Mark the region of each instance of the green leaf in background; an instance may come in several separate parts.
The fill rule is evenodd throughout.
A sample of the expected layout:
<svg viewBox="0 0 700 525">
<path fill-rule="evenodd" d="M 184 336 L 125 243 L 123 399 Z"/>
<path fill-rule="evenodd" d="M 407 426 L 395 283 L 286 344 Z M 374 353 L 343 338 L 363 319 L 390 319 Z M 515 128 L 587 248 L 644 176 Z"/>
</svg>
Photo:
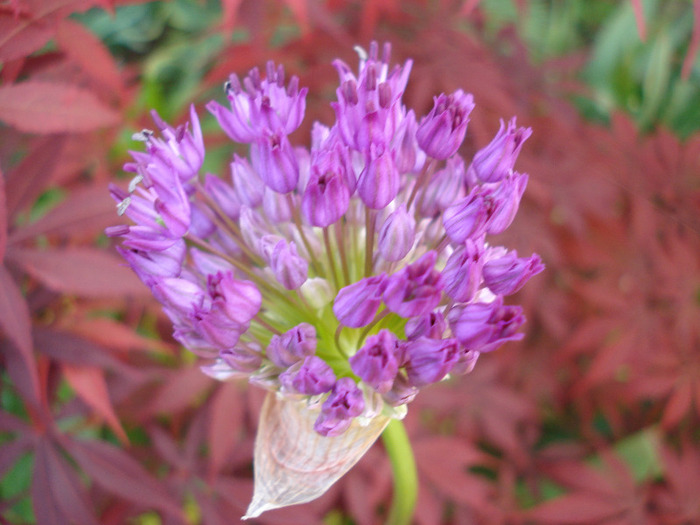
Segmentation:
<svg viewBox="0 0 700 525">
<path fill-rule="evenodd" d="M 630 469 L 636 482 L 649 481 L 659 478 L 663 475 L 663 468 L 659 454 L 661 442 L 661 435 L 657 427 L 649 427 L 627 437 L 616 444 L 615 449 Z"/>
<path fill-rule="evenodd" d="M 660 107 L 668 91 L 671 73 L 672 53 L 673 51 L 667 34 L 662 31 L 654 41 L 643 79 L 642 88 L 642 97 L 643 103 L 638 116 L 638 122 L 641 128 L 646 129 L 654 122 L 660 111 Z"/>
<path fill-rule="evenodd" d="M 13 498 L 18 498 L 5 515 L 10 520 L 9 523 L 34 523 L 34 516 L 31 501 L 29 497 L 20 497 L 28 491 L 31 484 L 34 459 L 34 454 L 27 453 L 20 457 L 18 461 L 10 468 L 6 472 L 4 476 L 0 479 L 0 500 L 4 502 L 10 502 Z"/>
<path fill-rule="evenodd" d="M 156 109 L 167 121 L 175 116 L 193 100 L 196 100 L 201 80 L 206 70 L 220 50 L 223 44 L 223 39 L 221 35 L 213 35 L 196 41 L 184 36 L 174 36 L 172 43 L 157 50 L 149 55 L 144 65 L 143 82 L 144 89 L 142 102 L 144 106 Z"/>
</svg>

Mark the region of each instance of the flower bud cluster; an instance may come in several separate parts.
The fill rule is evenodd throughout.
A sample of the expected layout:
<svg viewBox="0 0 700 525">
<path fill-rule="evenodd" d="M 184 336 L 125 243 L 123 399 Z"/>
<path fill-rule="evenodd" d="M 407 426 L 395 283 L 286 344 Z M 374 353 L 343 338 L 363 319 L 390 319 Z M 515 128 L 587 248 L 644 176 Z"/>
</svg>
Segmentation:
<svg viewBox="0 0 700 525">
<path fill-rule="evenodd" d="M 380 412 L 399 418 L 420 389 L 453 374 L 469 373 L 482 353 L 492 351 L 506 341 L 522 339 L 523 309 L 504 304 L 504 296 L 513 294 L 544 267 L 538 255 L 520 258 L 516 252 L 488 244 L 487 237 L 504 231 L 514 219 L 529 176 L 513 170 L 519 151 L 532 130 L 517 127 L 514 117 L 469 164 L 458 154 L 474 105 L 472 96 L 460 90 L 435 97 L 433 110 L 419 120 L 402 102 L 412 63 L 390 67 L 390 46 L 373 43 L 367 53 L 361 50 L 358 74 L 340 60 L 333 62 L 341 80 L 333 107 L 337 121 L 330 127 L 314 123 L 310 149 L 292 146 L 288 137 L 304 120 L 306 90 L 294 76 L 286 85 L 283 67 L 268 62 L 265 78 L 254 68 L 242 81 L 233 74 L 225 86 L 228 107 L 212 101 L 206 106 L 232 141 L 248 145 L 248 156 L 233 155 L 226 176 L 200 173 L 205 152 L 198 116 L 192 107 L 188 124 L 175 129 L 153 115 L 161 137 L 146 129 L 135 136 L 147 145 L 124 168 L 136 176 L 127 190 L 112 185 L 112 196 L 133 224 L 110 227 L 107 235 L 123 237 L 120 252 L 162 305 L 174 325 L 174 337 L 186 347 L 211 362 L 202 369 L 217 379 L 240 377 L 284 395 L 305 398 L 321 409 L 314 429 L 322 435 L 341 435 L 355 417 L 368 418 Z"/>
</svg>

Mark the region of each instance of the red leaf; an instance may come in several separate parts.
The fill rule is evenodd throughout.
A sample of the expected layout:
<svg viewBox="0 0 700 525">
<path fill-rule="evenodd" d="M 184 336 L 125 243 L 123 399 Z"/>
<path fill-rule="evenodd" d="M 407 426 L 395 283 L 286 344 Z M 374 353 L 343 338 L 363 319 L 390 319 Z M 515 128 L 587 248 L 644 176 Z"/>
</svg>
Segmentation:
<svg viewBox="0 0 700 525">
<path fill-rule="evenodd" d="M 636 22 L 640 38 L 644 42 L 646 39 L 646 22 L 642 4 L 641 0 L 630 0 L 632 4 L 634 12 Z"/>
<path fill-rule="evenodd" d="M 89 248 L 67 248 L 62 250 L 54 249 L 45 250 L 11 249 L 6 256 L 35 278 L 57 292 L 73 294 L 89 297 L 117 297 L 129 295 L 146 295 L 148 290 L 122 261 L 104 252 Z"/>
<path fill-rule="evenodd" d="M 94 233 L 116 222 L 116 216 L 114 204 L 107 193 L 103 184 L 95 184 L 93 186 L 75 191 L 69 197 L 36 221 L 14 231 L 10 237 L 10 243 L 16 243 L 41 234 L 59 234 L 65 236 L 70 236 L 78 234 Z"/>
<path fill-rule="evenodd" d="M 684 416 L 690 411 L 692 402 L 692 384 L 686 380 L 677 386 L 666 405 L 664 409 L 664 413 L 661 422 L 664 429 L 670 429 L 677 425 Z"/>
<path fill-rule="evenodd" d="M 610 500 L 595 494 L 574 493 L 566 495 L 540 505 L 527 513 L 528 517 L 539 523 L 570 524 L 587 524 L 596 523 L 615 516 L 625 511 L 627 505 L 623 502 Z"/>
<path fill-rule="evenodd" d="M 28 433 L 31 429 L 23 420 L 16 416 L 8 412 L 0 411 L 0 431 L 24 434 Z"/>
<path fill-rule="evenodd" d="M 239 8 L 242 0 L 222 0 L 222 25 L 223 29 L 227 31 L 231 31 L 235 26 Z"/>
<path fill-rule="evenodd" d="M 39 397 L 39 382 L 32 351 L 31 324 L 29 308 L 21 292 L 15 283 L 12 277 L 4 266 L 0 265 L 0 313 L 0 328 L 4 333 L 15 345 L 5 345 L 8 353 L 6 357 L 8 368 L 18 371 L 23 370 L 22 376 L 29 381 L 27 385 L 24 381 L 16 385 L 23 389 L 23 395 L 38 401 Z"/>
<path fill-rule="evenodd" d="M 0 166 L 0 263 L 3 263 L 7 242 L 8 218 L 5 190 L 5 179 Z"/>
<path fill-rule="evenodd" d="M 57 361 L 74 365 L 113 369 L 118 367 L 119 362 L 112 358 L 108 352 L 96 345 L 72 334 L 53 329 L 35 327 L 33 331 L 34 344 L 37 351 Z"/>
<path fill-rule="evenodd" d="M 65 442 L 65 446 L 79 465 L 95 483 L 101 486 L 108 491 L 149 508 L 156 508 L 183 520 L 182 512 L 178 504 L 174 501 L 161 482 L 156 479 L 135 460 L 121 449 L 100 441 L 73 440 Z"/>
<path fill-rule="evenodd" d="M 123 444 L 128 444 L 129 440 L 115 412 L 110 399 L 103 371 L 96 367 L 76 365 L 64 364 L 63 367 L 64 376 L 70 385 L 86 404 L 92 408 L 98 415 L 104 419 Z"/>
<path fill-rule="evenodd" d="M 284 2 L 292 12 L 301 30 L 302 36 L 308 33 L 310 29 L 309 24 L 309 15 L 308 8 L 309 6 L 307 0 L 284 0 Z"/>
<path fill-rule="evenodd" d="M 47 441 L 42 439 L 37 443 L 33 473 L 32 492 L 33 505 L 37 523 L 48 525 L 97 525 L 98 523 L 89 505 L 89 499 L 75 473 L 66 464 L 53 446 Z"/>
<path fill-rule="evenodd" d="M 65 143 L 65 136 L 51 136 L 35 140 L 31 149 L 20 164 L 13 168 L 7 175 L 6 192 L 8 219 L 21 209 L 32 204 L 41 192 L 45 191 L 47 184 L 55 170 L 57 161 L 60 157 Z"/>
<path fill-rule="evenodd" d="M 211 404 L 208 431 L 208 438 L 210 454 L 210 468 L 212 474 L 219 472 L 229 458 L 232 451 L 238 444 L 240 430 L 242 426 L 244 413 L 243 399 L 237 383 L 233 382 L 227 382 L 222 384 L 213 397 Z"/>
<path fill-rule="evenodd" d="M 144 409 L 146 415 L 167 414 L 174 414 L 194 405 L 205 391 L 213 386 L 213 381 L 201 371 L 199 367 L 195 366 L 178 370 L 168 374 L 166 382 L 159 391 L 150 401 Z"/>
<path fill-rule="evenodd" d="M 72 85 L 33 81 L 28 81 L 18 84 L 0 87 L 0 119 L 24 132 L 42 134 L 64 132 L 78 132 L 89 131 L 114 125 L 120 122 L 120 115 L 102 103 L 89 91 Z"/>
<path fill-rule="evenodd" d="M 120 96 L 122 92 L 123 86 L 121 75 L 112 56 L 102 42 L 91 32 L 81 25 L 69 19 L 64 19 L 59 24 L 56 37 L 59 47 L 65 51 L 68 57 L 79 64 L 82 70 L 100 85 L 108 89 L 113 93 Z"/>
<path fill-rule="evenodd" d="M 2 62 L 27 56 L 43 47 L 52 37 L 53 29 L 48 20 L 29 20 L 4 13 L 0 15 L 0 60 Z"/>
<path fill-rule="evenodd" d="M 41 7 L 37 11 L 36 18 L 47 16 L 55 13 L 56 17 L 63 18 L 73 13 L 82 12 L 98 4 L 98 0 L 42 0 L 37 4 Z"/>
<path fill-rule="evenodd" d="M 80 318 L 72 317 L 63 328 L 72 333 L 106 348 L 124 352 L 131 351 L 149 351 L 161 353 L 169 352 L 169 347 L 163 342 L 138 335 L 133 328 L 107 318 Z"/>
<path fill-rule="evenodd" d="M 359 525 L 371 525 L 379 522 L 377 510 L 385 502 L 391 491 L 391 472 L 388 459 L 379 447 L 372 447 L 358 463 L 345 477 L 342 483 L 343 497 L 352 518 Z"/>
<path fill-rule="evenodd" d="M 466 504 L 477 508 L 481 507 L 488 498 L 487 488 L 482 480 L 468 471 L 469 467 L 486 462 L 484 454 L 469 445 L 462 439 L 450 437 L 431 437 L 418 440 L 414 445 L 418 468 L 423 476 L 441 493 L 458 503 Z"/>
</svg>

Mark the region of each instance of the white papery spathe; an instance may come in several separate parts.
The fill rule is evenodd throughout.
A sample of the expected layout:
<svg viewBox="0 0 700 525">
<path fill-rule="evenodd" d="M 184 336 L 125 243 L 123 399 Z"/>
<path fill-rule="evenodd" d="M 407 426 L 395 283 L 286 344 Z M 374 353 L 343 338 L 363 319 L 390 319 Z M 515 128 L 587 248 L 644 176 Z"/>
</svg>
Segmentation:
<svg viewBox="0 0 700 525">
<path fill-rule="evenodd" d="M 353 419 L 351 425 L 343 434 L 333 437 L 319 435 L 313 428 L 321 409 L 321 403 L 310 404 L 308 399 L 298 399 L 269 392 L 264 401 L 255 443 L 254 464 L 254 496 L 243 519 L 255 518 L 265 511 L 311 501 L 321 496 L 360 459 L 385 429 L 391 418 L 379 413 Z"/>
</svg>

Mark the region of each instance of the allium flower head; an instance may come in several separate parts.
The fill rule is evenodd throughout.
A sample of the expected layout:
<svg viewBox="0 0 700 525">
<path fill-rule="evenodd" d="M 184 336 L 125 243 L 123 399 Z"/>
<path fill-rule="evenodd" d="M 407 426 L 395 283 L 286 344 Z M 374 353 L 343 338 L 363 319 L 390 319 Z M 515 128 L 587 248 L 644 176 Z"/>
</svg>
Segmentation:
<svg viewBox="0 0 700 525">
<path fill-rule="evenodd" d="M 373 43 L 368 52 L 361 51 L 358 73 L 338 59 L 333 63 L 340 77 L 333 125 L 314 124 L 309 148 L 293 145 L 287 136 L 303 122 L 306 91 L 294 76 L 286 85 L 283 67 L 268 63 L 265 77 L 255 68 L 241 81 L 233 74 L 224 88 L 229 108 L 214 101 L 206 106 L 232 141 L 247 145 L 249 155 L 232 154 L 230 164 L 220 176 L 200 172 L 205 149 L 197 115 L 192 108 L 189 123 L 174 129 L 155 117 L 162 136 L 146 130 L 136 136 L 145 142 L 146 152 L 132 152 L 134 161 L 125 167 L 137 176 L 127 190 L 113 185 L 110 193 L 134 224 L 111 227 L 106 233 L 123 238 L 121 254 L 162 305 L 173 324 L 175 338 L 209 362 L 202 369 L 217 379 L 244 377 L 286 399 L 303 400 L 316 417 L 313 427 L 321 436 L 336 436 L 378 417 L 401 417 L 419 390 L 452 374 L 471 371 L 479 355 L 519 337 L 524 318 L 520 307 L 503 305 L 503 296 L 514 293 L 543 268 L 539 257 L 518 258 L 516 253 L 489 245 L 489 235 L 503 232 L 514 220 L 528 177 L 511 169 L 530 128 L 516 128 L 514 120 L 469 164 L 458 154 L 475 101 L 461 90 L 436 96 L 430 113 L 419 119 L 402 104 L 412 62 L 390 66 L 390 46 Z"/>
</svg>

